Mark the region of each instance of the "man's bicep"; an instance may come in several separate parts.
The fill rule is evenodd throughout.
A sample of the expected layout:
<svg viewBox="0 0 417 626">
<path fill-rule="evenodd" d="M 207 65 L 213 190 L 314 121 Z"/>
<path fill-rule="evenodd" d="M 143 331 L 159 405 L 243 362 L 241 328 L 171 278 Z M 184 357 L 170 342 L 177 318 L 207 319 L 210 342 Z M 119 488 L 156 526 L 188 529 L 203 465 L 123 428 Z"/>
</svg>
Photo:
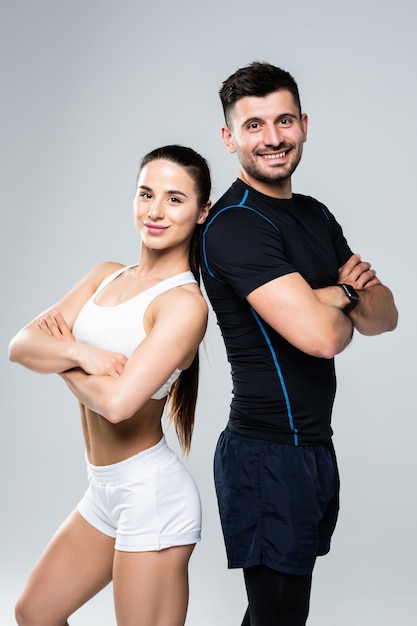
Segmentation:
<svg viewBox="0 0 417 626">
<path fill-rule="evenodd" d="M 340 343 L 344 344 L 348 329 L 343 328 L 343 315 L 334 307 L 327 306 L 320 302 L 313 290 L 299 273 L 295 272 L 275 279 L 252 291 L 247 297 L 248 302 L 263 320 L 295 347 L 310 355 L 328 358 L 340 351 Z"/>
<path fill-rule="evenodd" d="M 299 273 L 295 272 L 270 280 L 247 295 L 247 301 L 264 320 L 275 330 L 282 335 L 292 343 L 291 338 L 304 329 L 317 304 L 317 300 L 312 289 Z"/>
</svg>

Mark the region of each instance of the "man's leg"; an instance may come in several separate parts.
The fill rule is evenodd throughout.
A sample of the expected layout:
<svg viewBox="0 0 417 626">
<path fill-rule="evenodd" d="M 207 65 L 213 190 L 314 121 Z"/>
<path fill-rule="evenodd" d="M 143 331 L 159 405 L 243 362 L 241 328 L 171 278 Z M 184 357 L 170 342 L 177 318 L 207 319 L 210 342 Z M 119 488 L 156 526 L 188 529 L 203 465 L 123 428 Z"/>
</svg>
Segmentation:
<svg viewBox="0 0 417 626">
<path fill-rule="evenodd" d="M 276 571 L 263 565 L 244 569 L 244 575 L 249 603 L 248 611 L 241 626 L 305 626 L 309 610 L 309 606 L 311 586 L 311 575 L 306 576 L 292 575 Z"/>
<path fill-rule="evenodd" d="M 241 626 L 250 626 L 249 608 L 250 607 L 248 607 L 244 616 Z"/>
</svg>

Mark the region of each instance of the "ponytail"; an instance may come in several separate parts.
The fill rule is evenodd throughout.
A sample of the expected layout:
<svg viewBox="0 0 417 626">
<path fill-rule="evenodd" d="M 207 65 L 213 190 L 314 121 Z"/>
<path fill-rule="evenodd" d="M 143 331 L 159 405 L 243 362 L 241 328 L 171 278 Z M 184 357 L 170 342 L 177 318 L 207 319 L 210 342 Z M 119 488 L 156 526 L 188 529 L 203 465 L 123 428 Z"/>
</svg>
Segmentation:
<svg viewBox="0 0 417 626">
<path fill-rule="evenodd" d="M 172 385 L 168 396 L 167 406 L 169 418 L 169 422 L 174 424 L 178 439 L 184 454 L 189 454 L 194 424 L 195 410 L 197 400 L 199 371 L 199 357 L 198 350 L 189 368 L 182 371 L 179 377 Z M 202 156 L 190 148 L 177 145 L 169 145 L 152 151 L 144 157 L 140 165 L 139 172 L 149 162 L 160 159 L 165 159 L 185 167 L 193 178 L 200 206 L 206 205 L 209 200 L 211 189 L 211 179 L 208 164 Z M 200 233 L 203 225 L 197 224 L 192 236 L 189 249 L 189 260 L 190 268 L 196 280 L 200 286 Z"/>
</svg>

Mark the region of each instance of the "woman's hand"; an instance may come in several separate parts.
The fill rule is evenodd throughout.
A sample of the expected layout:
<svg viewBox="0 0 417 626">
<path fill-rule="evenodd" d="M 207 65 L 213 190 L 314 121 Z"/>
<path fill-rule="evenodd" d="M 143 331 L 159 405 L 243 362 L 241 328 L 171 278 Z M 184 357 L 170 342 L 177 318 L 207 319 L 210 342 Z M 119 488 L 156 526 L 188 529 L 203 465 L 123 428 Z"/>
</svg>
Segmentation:
<svg viewBox="0 0 417 626">
<path fill-rule="evenodd" d="M 75 339 L 63 316 L 58 310 L 54 309 L 51 313 L 46 313 L 38 318 L 38 327 L 44 332 L 56 338 L 59 338 L 67 341 L 71 341 L 75 342 Z"/>
<path fill-rule="evenodd" d="M 87 374 L 116 377 L 121 374 L 128 359 L 122 354 L 111 351 L 105 350 L 86 344 L 77 343 L 77 359 L 79 363 L 79 367 Z M 55 309 L 53 311 L 42 315 L 38 320 L 38 325 L 41 330 L 47 334 L 57 339 L 76 343 L 75 338 L 61 313 Z"/>
<path fill-rule="evenodd" d="M 80 364 L 80 368 L 87 374 L 102 376 L 110 376 L 116 378 L 123 372 L 124 367 L 127 362 L 127 358 L 122 354 L 94 347 L 87 344 L 82 344 L 78 344 L 78 359 Z"/>
</svg>

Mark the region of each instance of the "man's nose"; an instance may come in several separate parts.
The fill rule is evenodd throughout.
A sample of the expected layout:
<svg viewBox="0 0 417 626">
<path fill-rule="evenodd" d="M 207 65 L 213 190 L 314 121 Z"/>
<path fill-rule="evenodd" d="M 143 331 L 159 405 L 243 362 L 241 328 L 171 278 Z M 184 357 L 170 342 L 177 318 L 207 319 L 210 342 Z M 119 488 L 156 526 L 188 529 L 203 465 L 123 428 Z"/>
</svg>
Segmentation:
<svg viewBox="0 0 417 626">
<path fill-rule="evenodd" d="M 269 125 L 264 130 L 264 141 L 265 145 L 272 146 L 276 148 L 282 143 L 283 139 L 283 135 L 277 127 L 276 125 Z"/>
</svg>

